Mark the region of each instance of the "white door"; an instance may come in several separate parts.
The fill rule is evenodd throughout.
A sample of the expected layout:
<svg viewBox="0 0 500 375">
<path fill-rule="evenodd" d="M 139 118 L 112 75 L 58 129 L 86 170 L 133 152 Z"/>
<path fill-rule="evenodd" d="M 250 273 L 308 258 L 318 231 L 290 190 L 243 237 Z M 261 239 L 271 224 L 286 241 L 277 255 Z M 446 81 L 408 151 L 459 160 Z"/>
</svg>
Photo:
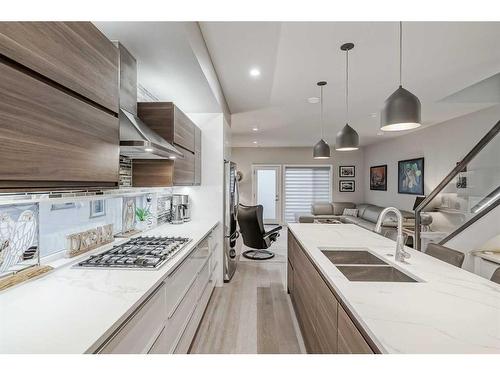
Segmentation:
<svg viewBox="0 0 500 375">
<path fill-rule="evenodd" d="M 281 224 L 281 166 L 277 165 L 253 165 L 253 202 L 255 205 L 259 204 L 263 206 L 263 218 L 265 224 Z"/>
</svg>

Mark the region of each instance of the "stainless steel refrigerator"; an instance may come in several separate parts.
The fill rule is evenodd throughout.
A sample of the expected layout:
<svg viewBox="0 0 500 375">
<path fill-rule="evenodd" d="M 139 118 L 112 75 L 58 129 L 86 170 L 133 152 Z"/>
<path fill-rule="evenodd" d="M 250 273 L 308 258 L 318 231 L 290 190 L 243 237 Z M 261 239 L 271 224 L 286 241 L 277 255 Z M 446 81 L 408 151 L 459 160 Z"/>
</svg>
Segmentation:
<svg viewBox="0 0 500 375">
<path fill-rule="evenodd" d="M 236 173 L 236 165 L 234 162 L 226 161 L 224 163 L 224 245 L 224 281 L 229 282 L 235 273 L 238 253 L 237 255 L 236 245 L 239 234 L 237 230 L 237 216 L 239 200 L 238 183 Z"/>
</svg>

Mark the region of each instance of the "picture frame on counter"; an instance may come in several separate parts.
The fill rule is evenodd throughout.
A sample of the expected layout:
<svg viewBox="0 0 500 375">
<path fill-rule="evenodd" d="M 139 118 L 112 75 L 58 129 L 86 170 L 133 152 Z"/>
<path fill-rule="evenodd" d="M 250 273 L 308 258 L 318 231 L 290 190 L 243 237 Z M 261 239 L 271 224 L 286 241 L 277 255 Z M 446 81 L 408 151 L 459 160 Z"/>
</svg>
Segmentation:
<svg viewBox="0 0 500 375">
<path fill-rule="evenodd" d="M 355 177 L 355 166 L 339 166 L 339 178 L 350 178 Z"/>
<path fill-rule="evenodd" d="M 380 165 L 376 166 L 370 166 L 370 190 L 387 191 L 387 165 Z"/>
<path fill-rule="evenodd" d="M 342 192 L 355 192 L 355 180 L 339 180 L 339 191 Z"/>
</svg>

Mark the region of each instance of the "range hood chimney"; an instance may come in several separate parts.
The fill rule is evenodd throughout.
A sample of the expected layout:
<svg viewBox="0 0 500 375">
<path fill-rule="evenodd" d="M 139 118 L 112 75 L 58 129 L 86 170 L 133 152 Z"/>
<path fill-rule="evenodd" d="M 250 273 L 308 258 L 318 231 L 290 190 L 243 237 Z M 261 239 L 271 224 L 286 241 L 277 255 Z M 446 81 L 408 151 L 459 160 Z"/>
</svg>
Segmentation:
<svg viewBox="0 0 500 375">
<path fill-rule="evenodd" d="M 119 50 L 119 74 L 120 90 L 119 94 L 120 104 L 119 120 L 120 126 L 120 154 L 133 159 L 168 159 L 183 158 L 183 154 L 172 145 L 142 122 L 137 115 L 137 64 L 135 59 L 121 43 L 115 42 Z"/>
</svg>

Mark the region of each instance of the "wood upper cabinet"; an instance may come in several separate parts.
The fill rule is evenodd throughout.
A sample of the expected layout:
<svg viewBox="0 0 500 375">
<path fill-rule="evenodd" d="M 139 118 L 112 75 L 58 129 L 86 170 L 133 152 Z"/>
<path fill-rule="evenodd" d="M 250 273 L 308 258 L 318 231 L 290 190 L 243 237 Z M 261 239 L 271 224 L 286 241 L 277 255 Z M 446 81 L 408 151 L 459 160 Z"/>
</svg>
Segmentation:
<svg viewBox="0 0 500 375">
<path fill-rule="evenodd" d="M 0 22 L 0 54 L 66 88 L 113 112 L 118 113 L 119 100 L 118 85 L 118 50 L 91 22 Z"/>
<path fill-rule="evenodd" d="M 195 155 L 188 151 L 183 151 L 184 158 L 178 158 L 174 161 L 173 172 L 173 185 L 179 185 L 177 186 L 188 185 L 195 185 Z"/>
<path fill-rule="evenodd" d="M 0 62 L 0 156 L 0 188 L 10 190 L 35 188 L 47 188 L 75 186 L 116 186 L 118 182 L 119 148 L 119 127 L 118 118 L 19 70 L 14 66 Z"/>
<path fill-rule="evenodd" d="M 133 187 L 161 187 L 172 186 L 173 182 L 173 168 L 174 160 L 134 159 L 132 162 L 132 171 L 133 175 L 132 180 Z"/>
<path fill-rule="evenodd" d="M 201 185 L 201 172 L 202 166 L 201 151 L 201 131 L 180 109 L 170 102 L 140 102 L 138 105 L 138 115 L 145 124 L 169 142 L 173 144 L 183 153 L 184 158 L 178 158 L 174 161 L 173 174 L 173 185 Z"/>
<path fill-rule="evenodd" d="M 133 114 L 137 114 L 137 64 L 136 60 L 128 50 L 119 42 L 113 43 L 116 45 L 119 51 L 119 88 L 121 95 L 119 104 L 121 108 Z"/>
<path fill-rule="evenodd" d="M 140 102 L 138 105 L 138 116 L 153 130 L 169 142 L 191 152 L 195 153 L 195 124 L 176 106 L 171 102 Z"/>
</svg>

